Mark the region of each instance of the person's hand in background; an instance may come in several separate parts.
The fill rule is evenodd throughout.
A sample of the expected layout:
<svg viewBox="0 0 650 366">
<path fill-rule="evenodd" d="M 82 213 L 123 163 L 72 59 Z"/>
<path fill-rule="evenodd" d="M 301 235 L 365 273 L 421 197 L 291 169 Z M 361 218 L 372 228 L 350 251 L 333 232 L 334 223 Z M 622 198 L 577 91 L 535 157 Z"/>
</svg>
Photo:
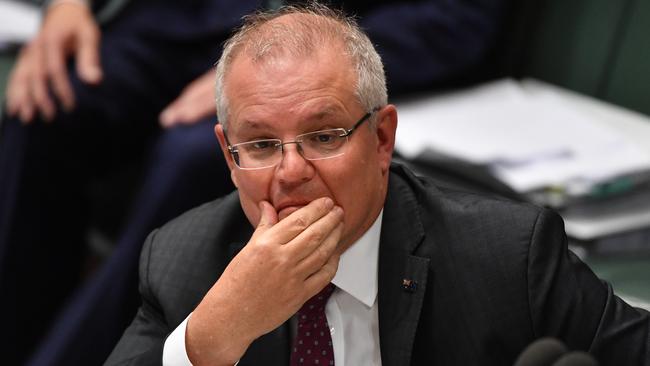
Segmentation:
<svg viewBox="0 0 650 366">
<path fill-rule="evenodd" d="M 172 102 L 160 113 L 159 120 L 161 125 L 166 128 L 172 127 L 181 124 L 193 124 L 206 117 L 212 116 L 216 115 L 215 102 L 215 71 L 211 69 L 185 87 L 179 96 Z"/>
<path fill-rule="evenodd" d="M 47 121 L 52 120 L 57 111 L 55 98 L 66 111 L 72 110 L 75 105 L 75 97 L 68 77 L 67 62 L 70 57 L 76 58 L 76 71 L 82 81 L 91 84 L 98 84 L 103 77 L 99 59 L 99 50 L 100 30 L 88 6 L 81 1 L 62 0 L 53 2 L 45 13 L 41 29 L 35 38 L 23 48 L 11 73 L 7 87 L 7 111 L 10 116 L 19 116 L 23 123 L 30 123 L 38 112 Z"/>
</svg>

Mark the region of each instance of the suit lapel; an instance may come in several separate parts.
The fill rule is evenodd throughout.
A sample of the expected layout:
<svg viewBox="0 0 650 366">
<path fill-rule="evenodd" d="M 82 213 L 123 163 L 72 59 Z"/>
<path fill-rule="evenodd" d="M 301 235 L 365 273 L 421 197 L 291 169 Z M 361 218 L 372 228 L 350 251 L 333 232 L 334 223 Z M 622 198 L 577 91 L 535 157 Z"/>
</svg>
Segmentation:
<svg viewBox="0 0 650 366">
<path fill-rule="evenodd" d="M 424 239 L 424 232 L 419 215 L 416 197 L 410 187 L 401 179 L 391 174 L 384 212 L 380 243 L 379 264 L 378 274 L 379 278 L 379 290 L 378 295 L 380 343 L 382 363 L 385 366 L 402 366 L 410 364 L 413 345 L 423 302 L 428 276 L 429 259 L 414 255 L 415 250 Z"/>
</svg>

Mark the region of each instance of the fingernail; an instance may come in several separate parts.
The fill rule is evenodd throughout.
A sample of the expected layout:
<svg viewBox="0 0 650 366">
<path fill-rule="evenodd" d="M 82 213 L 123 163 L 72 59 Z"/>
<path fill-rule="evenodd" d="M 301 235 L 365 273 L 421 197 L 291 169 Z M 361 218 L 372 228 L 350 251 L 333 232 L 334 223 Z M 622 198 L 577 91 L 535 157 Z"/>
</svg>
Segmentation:
<svg viewBox="0 0 650 366">
<path fill-rule="evenodd" d="M 324 202 L 327 209 L 332 209 L 332 208 L 334 205 L 334 203 L 332 199 L 328 197 L 326 197 Z"/>
<path fill-rule="evenodd" d="M 334 213 L 342 215 L 343 213 L 343 209 L 339 206 L 335 206 L 333 209 Z"/>
</svg>

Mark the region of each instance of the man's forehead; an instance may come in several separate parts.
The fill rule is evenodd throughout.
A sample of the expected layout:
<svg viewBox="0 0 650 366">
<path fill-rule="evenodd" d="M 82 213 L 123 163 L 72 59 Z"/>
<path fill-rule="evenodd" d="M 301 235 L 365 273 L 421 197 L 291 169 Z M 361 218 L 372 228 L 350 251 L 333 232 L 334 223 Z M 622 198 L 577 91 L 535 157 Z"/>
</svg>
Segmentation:
<svg viewBox="0 0 650 366">
<path fill-rule="evenodd" d="M 287 115 L 286 111 L 277 110 L 275 111 L 271 108 L 264 108 L 264 112 L 258 114 L 252 113 L 233 123 L 236 130 L 243 131 L 265 130 L 274 129 L 282 129 Z M 313 123 L 337 121 L 346 116 L 346 111 L 341 105 L 330 103 L 323 103 L 319 104 L 315 104 L 304 108 L 294 115 L 304 127 Z"/>
<path fill-rule="evenodd" d="M 226 77 L 225 92 L 229 101 L 229 122 L 238 122 L 245 128 L 257 128 L 276 119 L 287 120 L 287 114 L 291 117 L 299 115 L 301 119 L 318 120 L 340 115 L 350 110 L 350 104 L 356 102 L 355 82 L 356 76 L 351 66 L 344 62 L 339 62 L 329 54 L 328 60 L 315 58 L 297 59 L 290 57 L 283 62 L 272 64 L 260 65 L 244 55 L 239 55 L 233 62 L 230 72 Z"/>
</svg>

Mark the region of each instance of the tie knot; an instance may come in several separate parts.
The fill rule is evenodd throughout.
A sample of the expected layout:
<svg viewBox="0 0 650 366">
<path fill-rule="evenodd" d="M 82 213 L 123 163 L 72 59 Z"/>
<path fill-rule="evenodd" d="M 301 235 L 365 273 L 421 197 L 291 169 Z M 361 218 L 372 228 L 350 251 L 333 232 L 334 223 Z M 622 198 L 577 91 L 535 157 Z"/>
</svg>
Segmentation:
<svg viewBox="0 0 650 366">
<path fill-rule="evenodd" d="M 312 320 L 317 317 L 324 315 L 324 308 L 326 303 L 332 294 L 335 288 L 333 284 L 329 283 L 328 285 L 324 287 L 321 291 L 308 300 L 298 311 L 299 321 L 300 322 L 308 320 Z"/>
</svg>

